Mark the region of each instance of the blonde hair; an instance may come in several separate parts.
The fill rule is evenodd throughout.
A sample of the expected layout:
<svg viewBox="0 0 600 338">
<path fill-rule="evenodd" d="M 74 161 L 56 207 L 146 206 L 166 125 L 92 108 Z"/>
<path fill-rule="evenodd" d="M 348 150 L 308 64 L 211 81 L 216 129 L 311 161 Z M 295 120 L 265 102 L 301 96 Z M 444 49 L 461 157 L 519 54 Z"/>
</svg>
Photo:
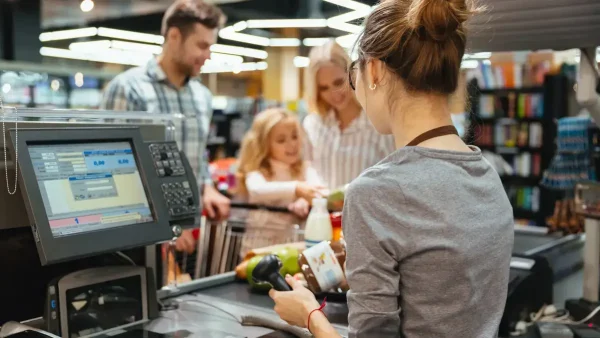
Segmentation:
<svg viewBox="0 0 600 338">
<path fill-rule="evenodd" d="M 308 69 L 305 83 L 307 99 L 309 107 L 309 111 L 318 113 L 319 115 L 324 116 L 328 113 L 331 108 L 328 104 L 321 99 L 319 94 L 317 80 L 317 74 L 321 67 L 332 64 L 341 67 L 347 72 L 351 63 L 351 59 L 347 52 L 338 44 L 333 40 L 321 46 L 315 47 L 310 51 L 309 56 L 310 61 Z"/>
<path fill-rule="evenodd" d="M 281 108 L 272 108 L 259 113 L 255 117 L 251 128 L 246 134 L 242 142 L 236 176 L 238 183 L 237 193 L 244 195 L 248 194 L 247 188 L 245 182 L 247 174 L 254 171 L 260 171 L 266 178 L 270 178 L 273 174 L 269 159 L 269 152 L 270 146 L 269 141 L 269 137 L 272 130 L 277 124 L 282 123 L 290 122 L 294 123 L 298 131 L 298 136 L 302 138 L 302 129 L 297 118 L 290 112 Z M 304 162 L 301 155 L 299 160 L 291 166 L 292 172 L 293 179 L 304 179 L 303 175 L 304 171 Z"/>
</svg>

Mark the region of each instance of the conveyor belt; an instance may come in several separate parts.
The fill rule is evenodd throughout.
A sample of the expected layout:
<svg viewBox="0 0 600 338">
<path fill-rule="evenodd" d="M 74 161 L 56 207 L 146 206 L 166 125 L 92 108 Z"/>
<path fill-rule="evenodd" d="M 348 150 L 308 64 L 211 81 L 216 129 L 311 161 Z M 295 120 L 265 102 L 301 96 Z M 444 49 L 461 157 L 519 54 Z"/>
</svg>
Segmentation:
<svg viewBox="0 0 600 338">
<path fill-rule="evenodd" d="M 239 282 L 231 282 L 225 284 L 206 289 L 199 292 L 199 294 L 216 297 L 222 299 L 261 307 L 267 309 L 272 309 L 274 305 L 273 301 L 268 296 L 266 293 L 262 293 L 251 292 L 247 283 Z M 332 323 L 347 326 L 348 308 L 346 303 L 337 303 L 329 301 L 324 311 L 328 318 Z"/>
</svg>

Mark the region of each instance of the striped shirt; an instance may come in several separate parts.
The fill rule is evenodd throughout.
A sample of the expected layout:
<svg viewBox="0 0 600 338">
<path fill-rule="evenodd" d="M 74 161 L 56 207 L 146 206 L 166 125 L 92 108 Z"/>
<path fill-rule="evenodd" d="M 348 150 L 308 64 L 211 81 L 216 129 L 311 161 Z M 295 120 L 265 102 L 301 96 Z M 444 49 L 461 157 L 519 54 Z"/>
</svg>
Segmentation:
<svg viewBox="0 0 600 338">
<path fill-rule="evenodd" d="M 340 188 L 357 177 L 366 169 L 376 164 L 387 155 L 395 150 L 395 144 L 392 136 L 379 134 L 374 128 L 363 111 L 357 118 L 352 121 L 348 127 L 341 131 L 339 127 L 339 123 L 333 111 L 323 118 L 317 114 L 310 114 L 304 119 L 303 124 L 307 137 L 307 158 L 325 183 L 326 187 L 330 189 Z"/>
<path fill-rule="evenodd" d="M 169 83 L 165 73 L 159 65 L 156 59 L 152 59 L 144 66 L 130 69 L 114 78 L 107 86 L 101 105 L 101 109 L 117 111 L 143 111 L 153 114 L 180 114 L 184 116 L 175 127 L 175 138 L 180 149 L 184 151 L 198 179 L 199 184 L 210 181 L 208 166 L 203 157 L 207 141 L 209 127 L 212 116 L 212 96 L 209 90 L 202 84 L 198 78 L 191 78 L 179 89 Z"/>
</svg>

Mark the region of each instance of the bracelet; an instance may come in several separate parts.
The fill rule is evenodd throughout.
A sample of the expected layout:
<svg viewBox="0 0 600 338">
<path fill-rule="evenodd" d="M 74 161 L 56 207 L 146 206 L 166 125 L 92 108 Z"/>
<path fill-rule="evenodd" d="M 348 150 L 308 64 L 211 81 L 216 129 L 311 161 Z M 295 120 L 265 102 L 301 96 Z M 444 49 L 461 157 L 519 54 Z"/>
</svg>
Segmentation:
<svg viewBox="0 0 600 338">
<path fill-rule="evenodd" d="M 319 311 L 323 313 L 323 308 L 325 308 L 326 304 L 327 297 L 325 297 L 319 308 L 317 308 L 311 311 L 308 316 L 307 325 L 307 329 L 310 333 L 310 319 L 313 313 L 317 311 Z"/>
</svg>

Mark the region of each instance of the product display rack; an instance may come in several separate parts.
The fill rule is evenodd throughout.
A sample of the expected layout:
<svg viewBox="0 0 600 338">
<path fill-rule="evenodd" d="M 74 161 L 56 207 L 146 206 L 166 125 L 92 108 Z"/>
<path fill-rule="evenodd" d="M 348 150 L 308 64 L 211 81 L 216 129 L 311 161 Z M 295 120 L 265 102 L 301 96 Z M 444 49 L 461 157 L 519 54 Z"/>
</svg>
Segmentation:
<svg viewBox="0 0 600 338">
<path fill-rule="evenodd" d="M 548 168 L 556 150 L 556 120 L 567 115 L 568 105 L 569 79 L 563 75 L 546 75 L 542 86 L 519 88 L 479 89 L 476 79 L 469 83 L 469 92 L 471 112 L 470 117 L 470 127 L 465 140 L 479 147 L 484 151 L 490 151 L 502 156 L 505 161 L 509 163 L 516 161 L 515 157 L 528 153 L 537 157 L 539 168 L 537 172 L 530 170 L 528 175 L 520 176 L 517 171 L 514 175 L 501 174 L 501 178 L 513 206 L 515 219 L 526 219 L 539 226 L 546 226 L 545 219 L 553 213 L 556 194 L 540 186 L 541 181 L 544 170 Z M 531 139 L 525 145 L 520 142 L 507 142 L 498 145 L 498 125 L 506 126 L 528 124 L 526 133 L 530 132 L 529 126 L 533 123 L 541 125 L 542 134 L 540 143 L 531 147 Z M 541 101 L 543 114 L 539 116 L 515 116 L 514 111 L 514 103 L 520 95 L 542 95 Z M 538 190 L 536 194 L 536 202 L 530 202 L 529 206 L 536 205 L 525 209 L 518 201 L 524 199 L 517 196 L 521 190 L 532 192 L 536 186 Z M 481 117 L 481 97 L 485 95 L 493 96 L 494 104 L 493 114 Z M 486 129 L 494 134 L 487 136 L 487 142 L 481 144 L 483 133 Z M 513 113 L 509 118 L 507 113 L 511 108 L 507 106 L 512 95 Z M 535 166 L 531 160 L 530 169 Z"/>
</svg>

